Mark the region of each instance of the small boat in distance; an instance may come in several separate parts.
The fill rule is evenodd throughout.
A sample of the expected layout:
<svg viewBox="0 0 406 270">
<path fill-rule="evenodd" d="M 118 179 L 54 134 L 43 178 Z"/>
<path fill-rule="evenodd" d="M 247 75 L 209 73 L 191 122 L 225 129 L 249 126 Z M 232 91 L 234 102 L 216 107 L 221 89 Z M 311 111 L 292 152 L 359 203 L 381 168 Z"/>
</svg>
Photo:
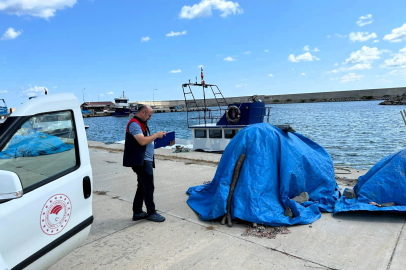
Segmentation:
<svg viewBox="0 0 406 270">
<path fill-rule="evenodd" d="M 124 90 L 123 93 L 121 97 L 119 98 L 114 98 L 115 102 L 113 107 L 114 111 L 115 112 L 111 115 L 114 116 L 120 117 L 124 116 L 128 117 L 129 116 L 131 111 L 130 106 L 129 102 L 128 104 L 129 99 L 125 97 Z"/>
</svg>

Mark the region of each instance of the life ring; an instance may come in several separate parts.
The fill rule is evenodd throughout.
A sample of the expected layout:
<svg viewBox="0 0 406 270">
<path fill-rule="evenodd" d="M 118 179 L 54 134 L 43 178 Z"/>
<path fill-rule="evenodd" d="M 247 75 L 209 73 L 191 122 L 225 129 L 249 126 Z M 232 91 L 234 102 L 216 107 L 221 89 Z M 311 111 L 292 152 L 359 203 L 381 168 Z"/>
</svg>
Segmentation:
<svg viewBox="0 0 406 270">
<path fill-rule="evenodd" d="M 225 114 L 227 119 L 228 123 L 233 124 L 234 124 L 238 123 L 241 118 L 241 113 L 240 109 L 236 106 L 234 105 L 232 105 L 228 107 Z"/>
</svg>

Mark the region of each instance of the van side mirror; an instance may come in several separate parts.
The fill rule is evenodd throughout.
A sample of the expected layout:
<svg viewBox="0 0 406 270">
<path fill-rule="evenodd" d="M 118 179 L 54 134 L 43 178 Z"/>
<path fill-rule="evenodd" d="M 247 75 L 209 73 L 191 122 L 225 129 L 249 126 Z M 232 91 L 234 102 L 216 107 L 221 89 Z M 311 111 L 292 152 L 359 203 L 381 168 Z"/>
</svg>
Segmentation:
<svg viewBox="0 0 406 270">
<path fill-rule="evenodd" d="M 23 190 L 21 182 L 17 174 L 13 172 L 8 171 L 0 170 L 0 201 L 7 200 L 9 200 L 19 198 L 23 196 Z"/>
</svg>

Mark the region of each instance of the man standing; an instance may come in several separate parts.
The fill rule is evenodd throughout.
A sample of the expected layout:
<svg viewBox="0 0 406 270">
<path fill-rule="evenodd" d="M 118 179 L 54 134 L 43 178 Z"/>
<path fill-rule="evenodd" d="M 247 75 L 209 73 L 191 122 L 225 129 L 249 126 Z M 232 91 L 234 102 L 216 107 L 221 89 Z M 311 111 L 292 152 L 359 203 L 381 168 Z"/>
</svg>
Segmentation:
<svg viewBox="0 0 406 270">
<path fill-rule="evenodd" d="M 153 168 L 155 168 L 154 159 L 154 139 L 161 138 L 166 135 L 166 132 L 161 131 L 151 135 L 147 123 L 153 112 L 151 107 L 144 105 L 139 108 L 136 115 L 129 122 L 127 126 L 124 151 L 123 166 L 132 168 L 137 175 L 138 185 L 133 204 L 133 220 L 145 219 L 157 222 L 165 221 L 164 217 L 156 212 L 153 197 L 154 189 Z M 144 201 L 148 212 L 142 211 L 143 200 Z M 174 141 L 170 143 L 173 145 Z"/>
</svg>

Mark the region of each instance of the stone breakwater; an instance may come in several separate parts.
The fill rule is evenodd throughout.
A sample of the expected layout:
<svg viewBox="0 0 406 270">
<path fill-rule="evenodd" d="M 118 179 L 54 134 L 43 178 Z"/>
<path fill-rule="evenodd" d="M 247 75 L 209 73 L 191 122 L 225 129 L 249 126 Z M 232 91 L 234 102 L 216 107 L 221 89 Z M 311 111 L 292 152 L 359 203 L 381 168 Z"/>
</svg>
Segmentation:
<svg viewBox="0 0 406 270">
<path fill-rule="evenodd" d="M 406 87 L 398 87 L 396 88 L 390 88 L 372 89 L 360 90 L 338 91 L 326 92 L 304 93 L 294 94 L 272 95 L 269 94 L 265 95 L 258 95 L 259 98 L 267 104 L 294 103 L 330 102 L 355 101 L 386 100 L 399 96 L 406 92 Z M 167 108 L 177 106 L 185 106 L 185 100 L 168 100 L 166 101 L 135 101 L 141 104 L 156 105 L 157 108 Z M 250 96 L 243 96 L 239 97 L 233 97 L 225 98 L 228 104 L 236 103 L 247 102 Z M 206 101 L 206 106 L 210 107 L 218 105 L 214 98 L 208 98 Z M 197 103 L 199 107 L 203 106 L 203 100 L 197 99 Z M 193 91 L 201 91 L 201 89 L 197 89 Z"/>
<path fill-rule="evenodd" d="M 395 96 L 397 97 L 392 97 L 387 100 L 386 100 L 382 102 L 378 104 L 380 105 L 406 105 L 406 92 L 401 95 Z"/>
</svg>

